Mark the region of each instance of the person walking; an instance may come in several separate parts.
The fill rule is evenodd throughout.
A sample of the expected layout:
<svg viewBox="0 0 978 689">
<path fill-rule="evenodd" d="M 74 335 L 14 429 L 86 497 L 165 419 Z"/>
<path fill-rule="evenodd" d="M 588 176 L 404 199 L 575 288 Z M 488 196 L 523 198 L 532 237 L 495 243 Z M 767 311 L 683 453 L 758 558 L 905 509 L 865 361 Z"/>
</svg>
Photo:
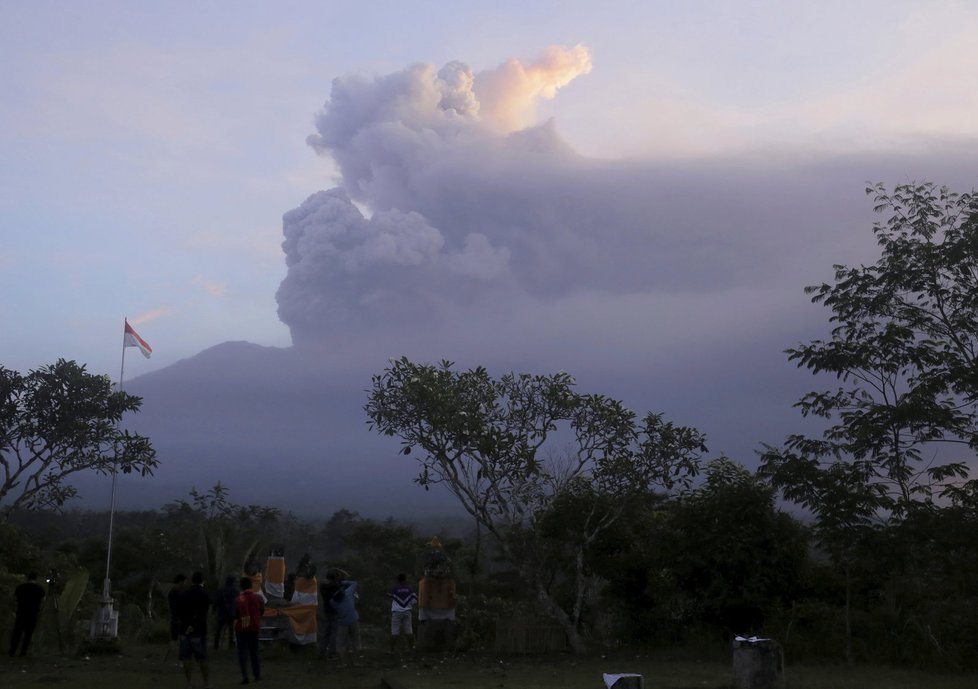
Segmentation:
<svg viewBox="0 0 978 689">
<path fill-rule="evenodd" d="M 45 590 L 36 580 L 38 575 L 34 572 L 28 572 L 27 580 L 16 587 L 14 593 L 16 601 L 16 611 L 9 652 L 9 656 L 15 656 L 19 645 L 21 656 L 26 656 L 45 596 Z"/>
<path fill-rule="evenodd" d="M 242 677 L 241 684 L 249 684 L 249 679 L 247 669 L 249 658 L 254 680 L 261 680 L 261 668 L 259 654 L 259 636 L 264 606 L 262 599 L 252 588 L 253 582 L 250 577 L 240 577 L 239 584 L 241 591 L 236 601 L 235 633 L 239 664 Z"/>
<path fill-rule="evenodd" d="M 418 601 L 417 595 L 412 587 L 407 584 L 407 576 L 401 572 L 397 577 L 397 584 L 387 593 L 391 600 L 391 622 L 390 653 L 394 652 L 399 638 L 403 636 L 407 642 L 410 651 L 414 649 L 414 640 L 412 622 L 412 610 Z"/>
<path fill-rule="evenodd" d="M 191 577 L 192 585 L 180 595 L 177 601 L 184 627 L 180 634 L 179 649 L 179 658 L 182 662 L 188 689 L 192 689 L 192 660 L 196 660 L 200 668 L 201 675 L 207 689 L 211 689 L 207 659 L 207 619 L 211 601 L 203 585 L 204 577 L 202 572 L 196 570 Z"/>
</svg>

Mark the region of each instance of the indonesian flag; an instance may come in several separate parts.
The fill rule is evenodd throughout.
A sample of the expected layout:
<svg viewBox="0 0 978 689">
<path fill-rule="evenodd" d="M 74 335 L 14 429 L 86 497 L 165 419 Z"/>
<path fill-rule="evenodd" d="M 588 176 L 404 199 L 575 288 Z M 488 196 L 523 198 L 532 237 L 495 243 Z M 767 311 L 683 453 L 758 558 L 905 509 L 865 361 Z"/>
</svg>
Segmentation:
<svg viewBox="0 0 978 689">
<path fill-rule="evenodd" d="M 146 341 L 142 339 L 130 325 L 127 319 L 125 320 L 124 341 L 124 347 L 138 347 L 141 352 L 146 358 L 150 358 L 152 352 L 152 348 Z"/>
</svg>

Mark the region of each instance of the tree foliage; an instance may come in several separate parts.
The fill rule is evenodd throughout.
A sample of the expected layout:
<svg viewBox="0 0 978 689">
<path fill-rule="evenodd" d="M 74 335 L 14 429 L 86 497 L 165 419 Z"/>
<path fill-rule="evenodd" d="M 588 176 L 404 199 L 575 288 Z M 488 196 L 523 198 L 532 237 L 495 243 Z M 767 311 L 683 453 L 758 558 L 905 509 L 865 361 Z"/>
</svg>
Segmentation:
<svg viewBox="0 0 978 689">
<path fill-rule="evenodd" d="M 608 605 L 620 612 L 632 638 L 676 641 L 708 629 L 711 634 L 773 634 L 773 624 L 800 594 L 808 553 L 808 532 L 798 521 L 777 509 L 771 487 L 733 460 L 722 456 L 706 464 L 703 481 L 690 493 L 655 502 L 647 501 L 634 505 L 626 518 L 602 542 L 603 557 L 598 559 L 602 576 L 609 582 L 605 592 Z"/>
<path fill-rule="evenodd" d="M 203 558 L 197 566 L 213 581 L 223 581 L 224 576 L 231 572 L 243 572 L 248 561 L 261 561 L 265 554 L 261 549 L 269 545 L 284 518 L 280 509 L 266 506 L 236 504 L 230 500 L 230 490 L 220 482 L 203 493 L 192 487 L 189 501 L 180 499 L 163 507 L 171 521 L 185 525 L 177 531 L 185 537 L 190 536 L 203 548 L 184 548 L 202 554 Z"/>
<path fill-rule="evenodd" d="M 819 506 L 836 505 L 823 513 L 833 522 L 846 512 L 857 521 L 871 515 L 902 515 L 916 504 L 930 502 L 936 494 L 959 490 L 969 471 L 963 461 L 935 462 L 935 444 L 978 447 L 976 407 L 978 396 L 978 201 L 973 194 L 960 194 L 926 183 L 897 186 L 891 194 L 881 184 L 866 189 L 875 199 L 875 210 L 890 216 L 873 227 L 882 254 L 874 265 L 857 267 L 835 266 L 835 282 L 806 288 L 813 301 L 831 309 L 832 337 L 789 349 L 789 359 L 815 373 L 832 373 L 844 384 L 836 390 L 808 392 L 797 405 L 803 414 L 830 421 L 821 438 L 791 435 L 782 448 L 766 447 L 763 468 L 789 498 L 818 511 Z"/>
<path fill-rule="evenodd" d="M 854 267 L 835 265 L 835 281 L 805 288 L 813 302 L 830 308 L 831 336 L 787 350 L 789 359 L 817 374 L 832 373 L 842 384 L 834 390 L 808 392 L 796 405 L 803 415 L 823 420 L 826 425 L 820 437 L 792 434 L 781 447 L 765 446 L 760 470 L 786 498 L 812 511 L 816 538 L 844 573 L 847 656 L 852 659 L 850 609 L 853 565 L 860 545 L 872 539 L 874 529 L 906 520 L 920 510 L 933 509 L 936 496 L 948 496 L 959 502 L 975 494 L 975 484 L 963 459 L 939 460 L 941 448 L 978 449 L 978 200 L 973 193 L 961 194 L 927 183 L 900 185 L 890 192 L 881 184 L 866 189 L 875 199 L 874 210 L 889 217 L 873 225 L 881 256 L 873 265 Z"/>
<path fill-rule="evenodd" d="M 124 413 L 137 411 L 141 404 L 141 398 L 113 389 L 108 377 L 88 373 L 83 365 L 61 359 L 54 364 L 31 371 L 24 375 L 0 366 L 0 502 L 4 518 L 13 509 L 59 508 L 78 493 L 68 481 L 73 474 L 85 471 L 151 474 L 157 463 L 155 452 L 147 438 L 118 428 Z"/>
<path fill-rule="evenodd" d="M 507 373 L 496 380 L 483 367 L 458 372 L 449 361 L 435 365 L 417 364 L 404 358 L 393 361 L 381 375 L 375 376 L 365 409 L 372 428 L 386 435 L 400 437 L 405 455 L 417 451 L 422 486 L 443 485 L 493 538 L 506 559 L 517 567 L 546 610 L 566 628 L 573 644 L 579 647 L 578 626 L 589 588 L 587 558 L 595 538 L 621 517 L 623 505 L 636 495 L 686 486 L 697 472 L 704 447 L 703 436 L 693 429 L 674 425 L 655 413 L 639 419 L 618 401 L 601 395 L 576 393 L 573 378 L 565 373 L 538 375 Z M 569 502 L 578 505 L 574 545 L 573 597 L 570 603 L 561 604 L 549 590 L 553 580 L 538 528 L 542 518 Z"/>
</svg>

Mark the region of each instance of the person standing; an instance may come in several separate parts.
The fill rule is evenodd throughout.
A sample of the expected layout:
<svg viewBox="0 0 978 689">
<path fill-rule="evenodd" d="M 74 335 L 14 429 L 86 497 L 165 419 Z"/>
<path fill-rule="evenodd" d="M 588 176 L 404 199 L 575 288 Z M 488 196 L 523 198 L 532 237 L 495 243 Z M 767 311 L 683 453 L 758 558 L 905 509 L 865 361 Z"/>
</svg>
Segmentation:
<svg viewBox="0 0 978 689">
<path fill-rule="evenodd" d="M 181 573 L 176 575 L 173 580 L 172 585 L 167 595 L 167 599 L 170 616 L 170 636 L 171 642 L 177 642 L 185 627 L 185 623 L 181 618 L 180 599 L 186 587 L 187 576 Z"/>
<path fill-rule="evenodd" d="M 218 649 L 225 627 L 228 633 L 229 648 L 233 648 L 235 644 L 234 635 L 234 623 L 236 607 L 236 599 L 239 593 L 235 577 L 229 575 L 222 586 L 216 591 L 214 602 L 217 622 L 214 640 L 214 650 Z"/>
<path fill-rule="evenodd" d="M 34 571 L 27 574 L 27 581 L 21 583 L 15 588 L 16 610 L 14 626 L 12 631 L 9 655 L 14 656 L 20 646 L 20 656 L 26 656 L 45 596 L 45 589 L 36 582 L 37 575 Z"/>
<path fill-rule="evenodd" d="M 418 599 L 416 594 L 412 587 L 407 584 L 407 576 L 401 572 L 397 577 L 397 584 L 389 591 L 388 595 L 391 599 L 391 627 L 390 650 L 392 654 L 395 650 L 398 638 L 402 636 L 406 639 L 410 650 L 414 649 L 414 642 L 412 622 L 412 610 Z"/>
<path fill-rule="evenodd" d="M 336 611 L 333 605 L 332 599 L 341 589 L 338 575 L 333 569 L 326 573 L 326 582 L 320 585 L 320 591 L 322 618 L 319 643 L 319 656 L 329 658 L 336 657 Z"/>
<path fill-rule="evenodd" d="M 241 591 L 236 600 L 235 632 L 238 655 L 239 665 L 242 676 L 241 684 L 249 684 L 247 668 L 249 657 L 253 676 L 256 681 L 261 680 L 261 671 L 259 653 L 259 636 L 264 606 L 262 599 L 252 588 L 253 582 L 250 577 L 240 577 L 239 584 Z"/>
<path fill-rule="evenodd" d="M 207 619 L 211 601 L 203 586 L 204 577 L 201 571 L 193 572 L 191 580 L 192 585 L 181 594 L 177 602 L 180 609 L 180 617 L 185 626 L 180 635 L 179 658 L 182 662 L 188 688 L 192 687 L 192 659 L 197 661 L 206 687 L 210 689 L 209 672 L 207 660 Z"/>
<path fill-rule="evenodd" d="M 349 574 L 338 569 L 338 575 L 342 578 L 339 583 L 339 589 L 331 599 L 336 621 L 336 650 L 342 666 L 346 661 L 347 652 L 357 652 L 359 648 L 359 629 L 358 625 L 359 617 L 356 607 L 357 592 L 358 586 L 357 582 L 349 579 Z"/>
</svg>

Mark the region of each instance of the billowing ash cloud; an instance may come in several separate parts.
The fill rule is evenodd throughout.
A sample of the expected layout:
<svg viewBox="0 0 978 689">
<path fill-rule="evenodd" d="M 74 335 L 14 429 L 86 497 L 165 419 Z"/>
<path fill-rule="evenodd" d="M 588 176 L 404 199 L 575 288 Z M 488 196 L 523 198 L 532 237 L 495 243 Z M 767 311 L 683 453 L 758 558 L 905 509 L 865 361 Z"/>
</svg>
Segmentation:
<svg viewBox="0 0 978 689">
<path fill-rule="evenodd" d="M 526 65 L 512 59 L 495 71 L 474 75 L 468 66 L 455 61 L 438 70 L 430 65 L 416 65 L 404 71 L 371 80 L 360 77 L 336 78 L 328 103 L 317 119 L 317 134 L 309 137 L 311 147 L 336 159 L 343 177 L 342 188 L 315 194 L 284 217 L 285 250 L 289 271 L 278 292 L 279 315 L 292 330 L 294 340 L 313 339 L 339 325 L 383 319 L 404 320 L 489 298 L 497 290 L 509 292 L 514 284 L 531 291 L 548 290 L 547 283 L 566 270 L 556 245 L 547 235 L 554 224 L 563 222 L 554 205 L 565 192 L 534 190 L 562 165 L 577 166 L 582 163 L 549 125 L 519 131 L 538 98 L 551 98 L 576 76 L 591 70 L 588 50 L 579 46 L 571 49 L 550 48 L 537 62 Z M 367 220 L 353 200 L 372 210 Z"/>
<path fill-rule="evenodd" d="M 377 211 L 368 220 L 340 188 L 313 194 L 298 208 L 287 213 L 284 218 L 285 241 L 283 246 L 289 271 L 278 292 L 279 312 L 282 319 L 293 327 L 293 332 L 317 332 L 319 324 L 350 325 L 366 312 L 391 318 L 417 317 L 457 281 L 469 286 L 494 279 L 507 272 L 508 250 L 494 248 L 483 234 L 468 233 L 452 246 L 446 246 L 446 237 L 417 212 L 392 209 Z"/>
<path fill-rule="evenodd" d="M 477 344 L 506 338 L 544 355 L 508 358 L 506 366 L 547 367 L 551 353 L 587 343 L 589 361 L 597 353 L 634 361 L 668 342 L 683 350 L 685 342 L 791 328 L 806 301 L 801 288 L 830 276 L 832 263 L 858 261 L 873 254 L 870 205 L 862 192 L 866 179 L 891 183 L 935 174 L 933 165 L 885 157 L 812 160 L 792 165 L 752 156 L 706 161 L 600 161 L 579 156 L 558 134 L 553 121 L 529 126 L 535 105 L 592 68 L 586 48 L 550 48 L 540 59 L 527 65 L 512 59 L 497 69 L 477 74 L 458 61 L 440 68 L 423 63 L 379 78 L 352 76 L 336 79 L 308 144 L 336 161 L 341 174 L 340 187 L 315 194 L 284 216 L 287 274 L 277 294 L 280 318 L 290 327 L 295 344 L 355 342 L 359 331 L 393 340 L 391 355 L 412 351 L 430 361 Z M 797 340 L 793 334 L 766 346 L 772 357 Z M 937 168 L 937 179 L 950 182 L 946 168 Z"/>
<path fill-rule="evenodd" d="M 485 122 L 499 131 L 506 132 L 521 129 L 532 122 L 537 98 L 553 99 L 560 88 L 568 84 L 576 77 L 591 72 L 590 54 L 586 47 L 578 45 L 571 49 L 552 46 L 535 62 L 527 65 L 512 57 L 496 70 L 482 73 L 474 84 L 481 105 L 480 114 Z"/>
</svg>

